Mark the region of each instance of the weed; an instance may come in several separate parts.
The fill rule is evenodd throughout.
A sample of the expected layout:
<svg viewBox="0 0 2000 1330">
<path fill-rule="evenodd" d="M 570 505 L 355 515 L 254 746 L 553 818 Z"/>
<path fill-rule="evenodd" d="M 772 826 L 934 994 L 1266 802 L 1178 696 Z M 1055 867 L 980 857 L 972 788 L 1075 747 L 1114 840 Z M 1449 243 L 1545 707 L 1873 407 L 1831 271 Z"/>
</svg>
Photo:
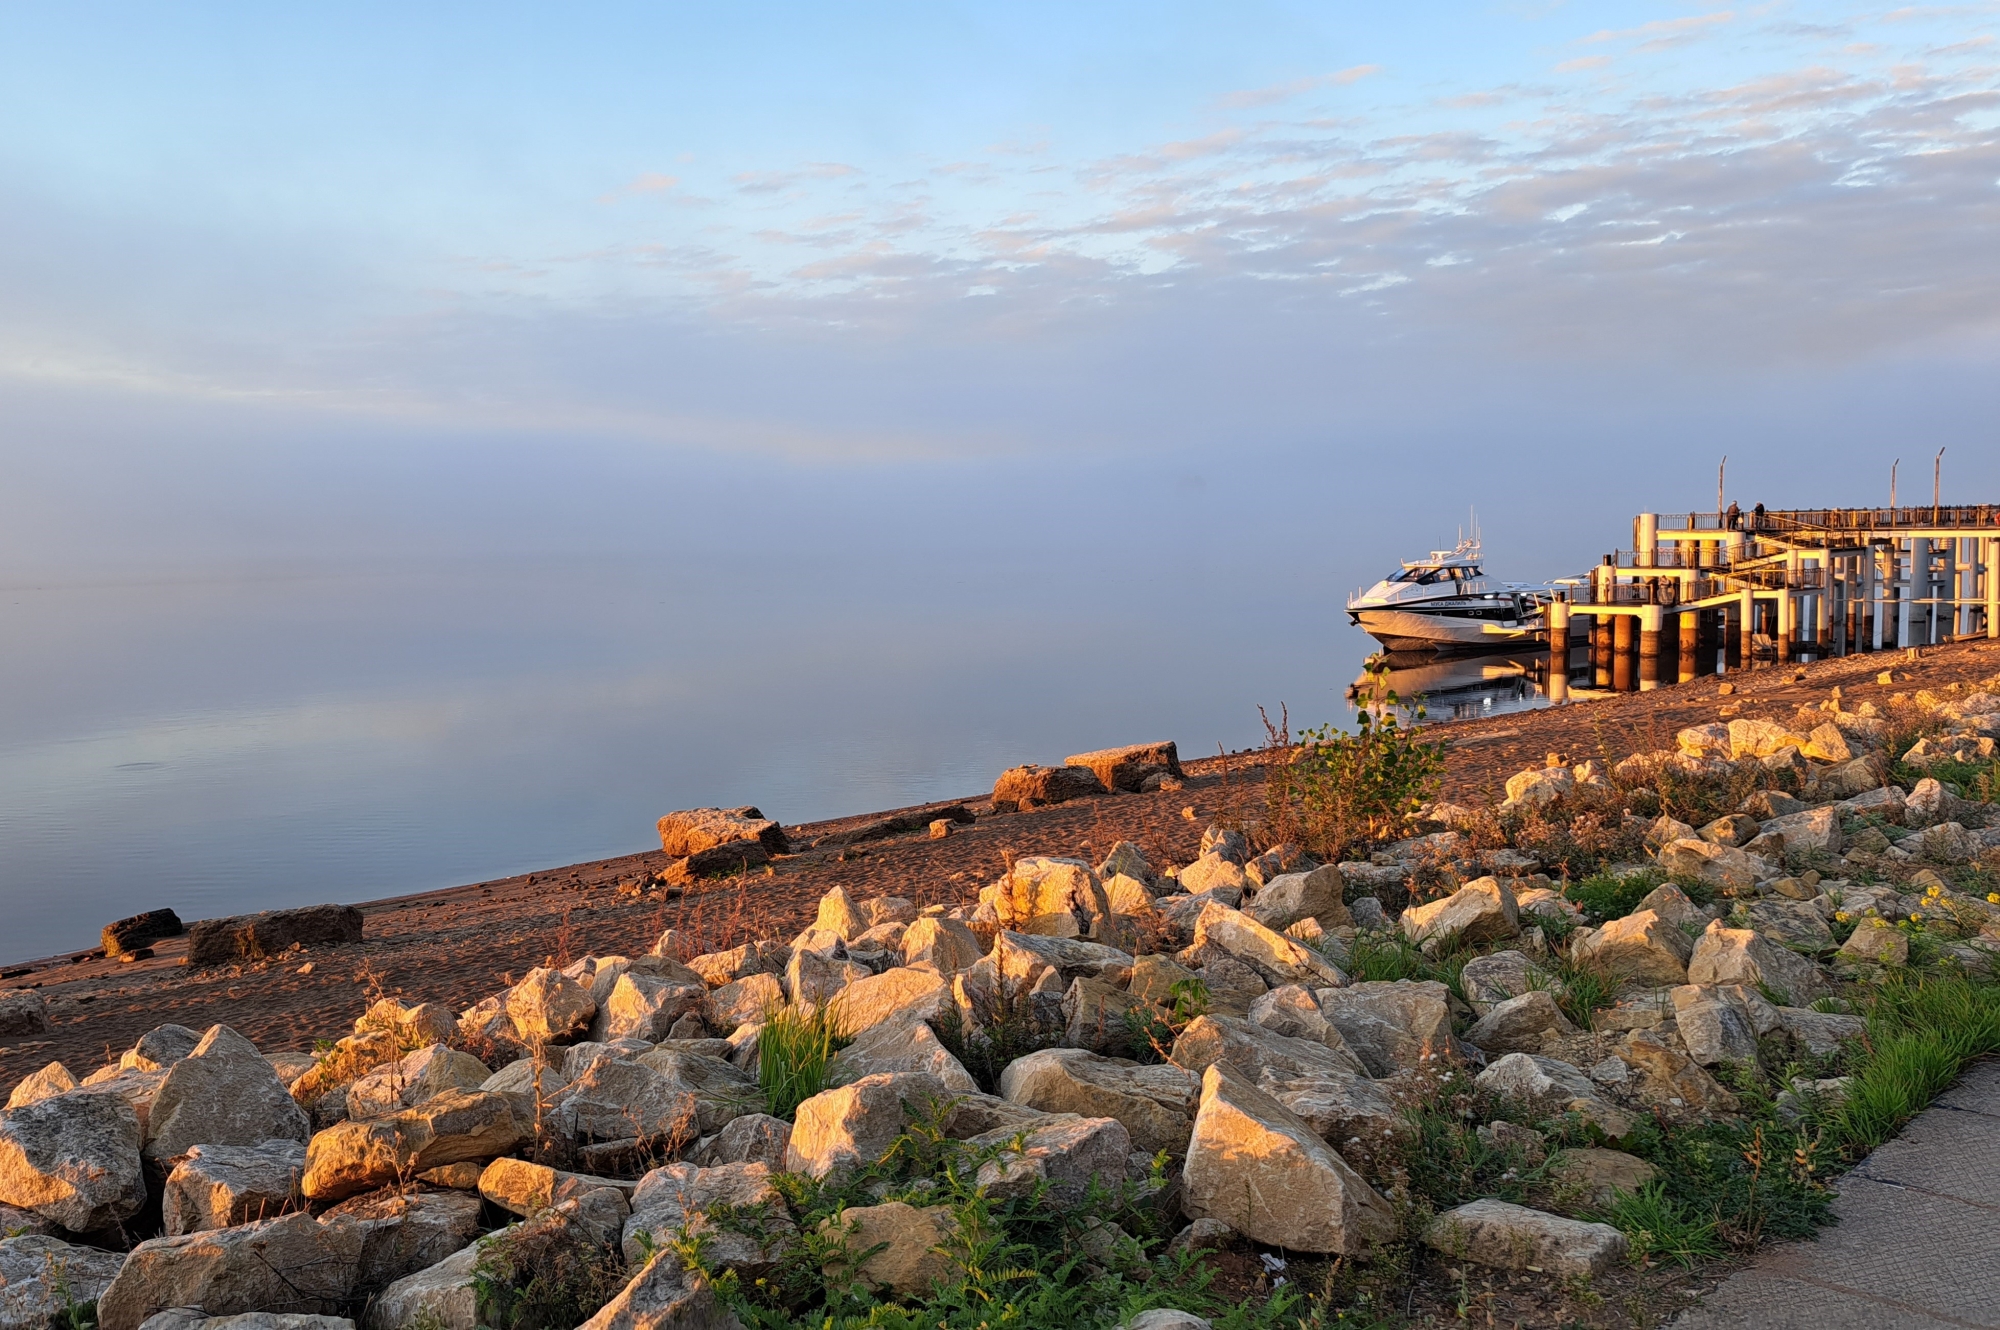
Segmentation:
<svg viewBox="0 0 2000 1330">
<path fill-rule="evenodd" d="M 1600 1218 L 1627 1234 L 1631 1260 L 1644 1264 L 1663 1258 L 1691 1268 L 1697 1261 L 1724 1254 L 1714 1215 L 1701 1215 L 1691 1207 L 1672 1198 L 1658 1182 L 1643 1185 L 1638 1192 L 1619 1196 Z"/>
<path fill-rule="evenodd" d="M 1062 1022 L 1052 1014 L 1044 1016 L 1025 986 L 1002 979 L 996 988 L 968 987 L 973 1008 L 969 1025 L 955 1004 L 946 1005 L 934 1027 L 940 1042 L 963 1065 L 985 1092 L 996 1093 L 1000 1075 L 1009 1063 L 1029 1053 L 1058 1045 L 1065 1034 Z"/>
<path fill-rule="evenodd" d="M 1267 754 L 1263 838 L 1271 843 L 1298 842 L 1322 860 L 1333 862 L 1345 858 L 1350 847 L 1404 834 L 1422 804 L 1435 794 L 1442 776 L 1444 744 L 1422 738 L 1422 708 L 1417 708 L 1412 726 L 1405 727 L 1398 718 L 1399 698 L 1385 691 L 1381 707 L 1363 707 L 1352 734 L 1327 726 L 1301 732 L 1297 748 Z M 1274 751 L 1286 735 L 1267 721 Z"/>
<path fill-rule="evenodd" d="M 2000 1047 L 2000 987 L 1961 976 L 1922 976 L 1881 988 L 1868 1018 L 1869 1051 L 1858 1063 L 1837 1120 L 1841 1142 L 1851 1156 L 1865 1152 L 1888 1138 L 1955 1078 L 1962 1064 Z"/>
<path fill-rule="evenodd" d="M 585 1238 L 572 1225 L 552 1224 L 518 1228 L 484 1241 L 472 1277 L 480 1325 L 495 1330 L 567 1330 L 584 1322 L 620 1291 L 629 1277 L 617 1252 Z"/>
<path fill-rule="evenodd" d="M 800 1103 L 826 1089 L 832 1055 L 851 1041 L 843 1032 L 834 1004 L 823 1003 L 813 1007 L 790 1006 L 774 1007 L 765 1013 L 765 1022 L 759 1034 L 759 1082 L 769 1114 L 790 1121 Z"/>
</svg>

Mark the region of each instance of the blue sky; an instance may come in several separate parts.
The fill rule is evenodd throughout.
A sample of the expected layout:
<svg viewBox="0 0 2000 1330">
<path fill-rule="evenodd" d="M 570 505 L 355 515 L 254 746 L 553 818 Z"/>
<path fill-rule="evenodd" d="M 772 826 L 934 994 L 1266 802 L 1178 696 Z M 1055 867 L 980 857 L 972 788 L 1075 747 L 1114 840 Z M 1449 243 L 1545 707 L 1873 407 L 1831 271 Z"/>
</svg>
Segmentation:
<svg viewBox="0 0 2000 1330">
<path fill-rule="evenodd" d="M 1673 506 L 1724 450 L 1779 479 L 1829 449 L 1873 475 L 1886 430 L 1959 443 L 1963 478 L 1989 481 L 2000 282 L 2000 7 L 1521 3 L 1485 5 L 15 6 L 0 17 L 0 383 L 13 558 L 60 563 L 78 509 L 106 505 L 132 517 L 127 552 L 297 549 L 356 523 L 421 544 L 426 520 L 372 498 L 471 450 L 495 470 L 483 499 L 430 479 L 467 524 L 547 498 L 550 468 L 587 491 L 628 467 L 885 468 L 900 488 L 983 465 L 1011 496 L 1074 468 L 1138 461 L 1184 476 L 1228 459 L 1280 486 L 1382 481 L 1411 450 L 1463 472 L 1496 446 L 1533 465 L 1584 443 L 1700 457 L 1646 506 Z M 1517 492 L 1478 475 L 1436 498 L 1442 512 Z M 199 490 L 201 515 L 175 526 L 161 483 Z M 272 534 L 254 530 L 279 493 L 301 510 Z"/>
</svg>

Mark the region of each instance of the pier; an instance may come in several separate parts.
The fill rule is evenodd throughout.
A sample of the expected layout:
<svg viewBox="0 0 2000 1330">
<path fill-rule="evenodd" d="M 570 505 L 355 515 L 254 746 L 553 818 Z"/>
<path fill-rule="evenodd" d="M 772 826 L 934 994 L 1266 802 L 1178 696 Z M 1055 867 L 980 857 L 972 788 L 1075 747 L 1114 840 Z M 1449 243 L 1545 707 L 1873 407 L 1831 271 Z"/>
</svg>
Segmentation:
<svg viewBox="0 0 2000 1330">
<path fill-rule="evenodd" d="M 1547 609 L 1550 699 L 1566 701 L 1572 652 L 1587 641 L 1590 683 L 1598 691 L 1644 691 L 1693 678 L 1803 659 L 1930 645 L 1977 636 L 2000 638 L 2000 505 L 1931 505 L 1872 509 L 1758 510 L 1635 516 L 1631 549 L 1609 553 L 1588 575 L 1560 588 Z"/>
</svg>

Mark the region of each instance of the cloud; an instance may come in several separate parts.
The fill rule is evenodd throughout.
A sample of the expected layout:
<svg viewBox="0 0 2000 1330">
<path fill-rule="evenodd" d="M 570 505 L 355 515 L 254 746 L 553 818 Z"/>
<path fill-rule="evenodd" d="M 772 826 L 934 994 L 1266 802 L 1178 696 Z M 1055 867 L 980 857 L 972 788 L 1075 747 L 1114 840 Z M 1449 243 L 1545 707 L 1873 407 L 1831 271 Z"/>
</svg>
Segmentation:
<svg viewBox="0 0 2000 1330">
<path fill-rule="evenodd" d="M 599 196 L 597 201 L 601 203 L 613 203 L 626 196 L 668 192 L 680 184 L 678 177 L 655 172 L 642 173 L 626 184 Z"/>
<path fill-rule="evenodd" d="M 1360 64 L 1329 74 L 1306 77 L 1263 88 L 1229 93 L 1218 99 L 1218 105 L 1226 108 L 1239 109 L 1277 105 L 1319 90 L 1350 85 L 1382 70 L 1382 66 L 1375 64 Z"/>
<path fill-rule="evenodd" d="M 1636 44 L 1636 49 L 1650 51 L 1661 50 L 1698 40 L 1715 27 L 1734 21 L 1736 15 L 1731 11 L 1725 10 L 1668 20 L 1655 20 L 1627 29 L 1603 29 L 1579 39 L 1579 44 L 1594 44 L 1614 42 Z"/>
<path fill-rule="evenodd" d="M 1554 71 L 1563 73 L 1588 71 L 1609 67 L 1613 62 L 1612 57 L 1601 55 L 1593 55 L 1566 60 L 1554 66 Z"/>
</svg>

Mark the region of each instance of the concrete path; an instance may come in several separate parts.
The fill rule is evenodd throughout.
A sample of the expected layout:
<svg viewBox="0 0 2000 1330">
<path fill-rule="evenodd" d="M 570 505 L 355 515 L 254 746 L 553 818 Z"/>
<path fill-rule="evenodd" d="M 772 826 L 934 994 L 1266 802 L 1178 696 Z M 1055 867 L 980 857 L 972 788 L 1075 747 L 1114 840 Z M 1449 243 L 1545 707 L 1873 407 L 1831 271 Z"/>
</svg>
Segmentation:
<svg viewBox="0 0 2000 1330">
<path fill-rule="evenodd" d="M 1816 1241 L 1776 1247 L 1674 1322 L 1675 1330 L 1928 1330 L 1945 1327 L 2000 1327 L 2000 1060 L 1988 1059 L 1970 1069 L 1950 1091 L 1838 1182 L 1837 1224 L 1823 1229 Z"/>
</svg>

